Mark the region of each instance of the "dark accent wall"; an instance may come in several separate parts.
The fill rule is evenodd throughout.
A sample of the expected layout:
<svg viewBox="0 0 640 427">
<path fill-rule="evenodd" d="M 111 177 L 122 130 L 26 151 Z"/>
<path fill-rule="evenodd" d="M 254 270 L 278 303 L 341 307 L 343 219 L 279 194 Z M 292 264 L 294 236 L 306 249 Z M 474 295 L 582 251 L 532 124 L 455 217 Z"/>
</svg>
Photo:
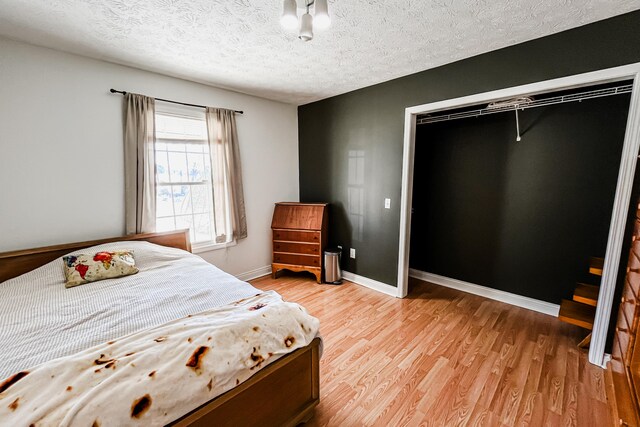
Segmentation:
<svg viewBox="0 0 640 427">
<path fill-rule="evenodd" d="M 627 14 L 468 59 L 299 107 L 300 197 L 302 201 L 325 201 L 331 203 L 330 226 L 330 243 L 357 248 L 356 260 L 343 257 L 343 266 L 345 270 L 395 286 L 397 281 L 404 113 L 406 107 L 612 67 L 640 61 L 640 10 Z M 384 209 L 384 197 L 391 197 L 391 210 Z M 361 156 L 361 161 L 352 159 Z"/>
<path fill-rule="evenodd" d="M 604 257 L 605 253 L 629 106 L 630 94 L 526 110 L 519 113 L 522 141 L 516 142 L 515 113 L 503 113 L 487 116 L 417 126 L 416 141 L 410 262 L 411 268 L 559 304 L 562 298 L 571 298 L 576 282 L 594 282 L 595 277 L 588 274 L 588 256 Z"/>
</svg>

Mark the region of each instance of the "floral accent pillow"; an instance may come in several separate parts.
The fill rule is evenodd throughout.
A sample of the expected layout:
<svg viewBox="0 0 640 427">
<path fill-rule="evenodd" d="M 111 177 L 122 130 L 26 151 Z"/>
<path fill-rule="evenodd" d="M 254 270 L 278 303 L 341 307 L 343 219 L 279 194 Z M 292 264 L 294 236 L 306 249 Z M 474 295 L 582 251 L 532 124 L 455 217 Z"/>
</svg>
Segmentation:
<svg viewBox="0 0 640 427">
<path fill-rule="evenodd" d="M 135 274 L 139 271 L 135 264 L 132 250 L 123 250 L 110 252 L 106 251 L 98 252 L 92 255 L 88 254 L 70 255 L 63 257 L 66 280 L 65 287 L 68 288 L 87 283 L 110 278 L 115 278 Z"/>
</svg>

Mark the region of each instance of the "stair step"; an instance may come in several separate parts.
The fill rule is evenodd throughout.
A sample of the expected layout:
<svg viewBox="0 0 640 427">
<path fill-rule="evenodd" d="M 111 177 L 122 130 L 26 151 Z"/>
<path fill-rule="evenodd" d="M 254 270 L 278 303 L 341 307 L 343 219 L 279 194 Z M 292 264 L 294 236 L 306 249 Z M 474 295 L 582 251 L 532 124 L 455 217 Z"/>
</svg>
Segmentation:
<svg viewBox="0 0 640 427">
<path fill-rule="evenodd" d="M 562 321 L 582 327 L 589 330 L 593 329 L 596 308 L 592 306 L 570 300 L 562 300 L 558 317 Z"/>
<path fill-rule="evenodd" d="M 597 303 L 599 292 L 599 286 L 591 285 L 582 283 L 578 283 L 576 286 L 573 297 L 574 301 L 589 305 L 595 307 Z"/>
<path fill-rule="evenodd" d="M 590 257 L 589 260 L 589 273 L 600 276 L 602 276 L 602 272 L 604 263 L 604 259 L 603 258 L 595 257 Z"/>
</svg>

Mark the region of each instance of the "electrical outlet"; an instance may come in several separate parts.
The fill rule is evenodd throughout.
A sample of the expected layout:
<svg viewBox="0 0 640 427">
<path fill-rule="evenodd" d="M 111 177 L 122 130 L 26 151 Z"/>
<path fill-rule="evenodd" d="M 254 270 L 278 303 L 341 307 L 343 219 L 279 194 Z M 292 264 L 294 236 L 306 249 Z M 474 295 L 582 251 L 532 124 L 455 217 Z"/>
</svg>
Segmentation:
<svg viewBox="0 0 640 427">
<path fill-rule="evenodd" d="M 385 198 L 384 203 L 385 210 L 386 209 L 390 209 L 391 199 L 389 198 Z"/>
<path fill-rule="evenodd" d="M 350 258 L 351 258 L 355 259 L 356 257 L 356 249 L 354 248 L 350 248 Z"/>
</svg>

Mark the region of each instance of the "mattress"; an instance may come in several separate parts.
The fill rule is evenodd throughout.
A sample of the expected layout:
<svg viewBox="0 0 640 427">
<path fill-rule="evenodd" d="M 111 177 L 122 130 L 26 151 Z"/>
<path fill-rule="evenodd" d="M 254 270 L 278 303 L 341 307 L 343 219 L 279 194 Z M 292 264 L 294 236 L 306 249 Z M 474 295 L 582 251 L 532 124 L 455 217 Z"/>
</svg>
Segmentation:
<svg viewBox="0 0 640 427">
<path fill-rule="evenodd" d="M 101 250 L 132 249 L 140 273 L 122 278 L 105 280 L 65 289 L 63 263 L 58 259 L 30 272 L 0 284 L 0 379 L 53 359 L 74 354 L 90 347 L 193 314 L 231 303 L 238 300 L 256 295 L 260 291 L 213 266 L 197 256 L 184 251 L 143 242 L 130 241 L 104 244 L 72 253 L 95 252 Z"/>
</svg>

